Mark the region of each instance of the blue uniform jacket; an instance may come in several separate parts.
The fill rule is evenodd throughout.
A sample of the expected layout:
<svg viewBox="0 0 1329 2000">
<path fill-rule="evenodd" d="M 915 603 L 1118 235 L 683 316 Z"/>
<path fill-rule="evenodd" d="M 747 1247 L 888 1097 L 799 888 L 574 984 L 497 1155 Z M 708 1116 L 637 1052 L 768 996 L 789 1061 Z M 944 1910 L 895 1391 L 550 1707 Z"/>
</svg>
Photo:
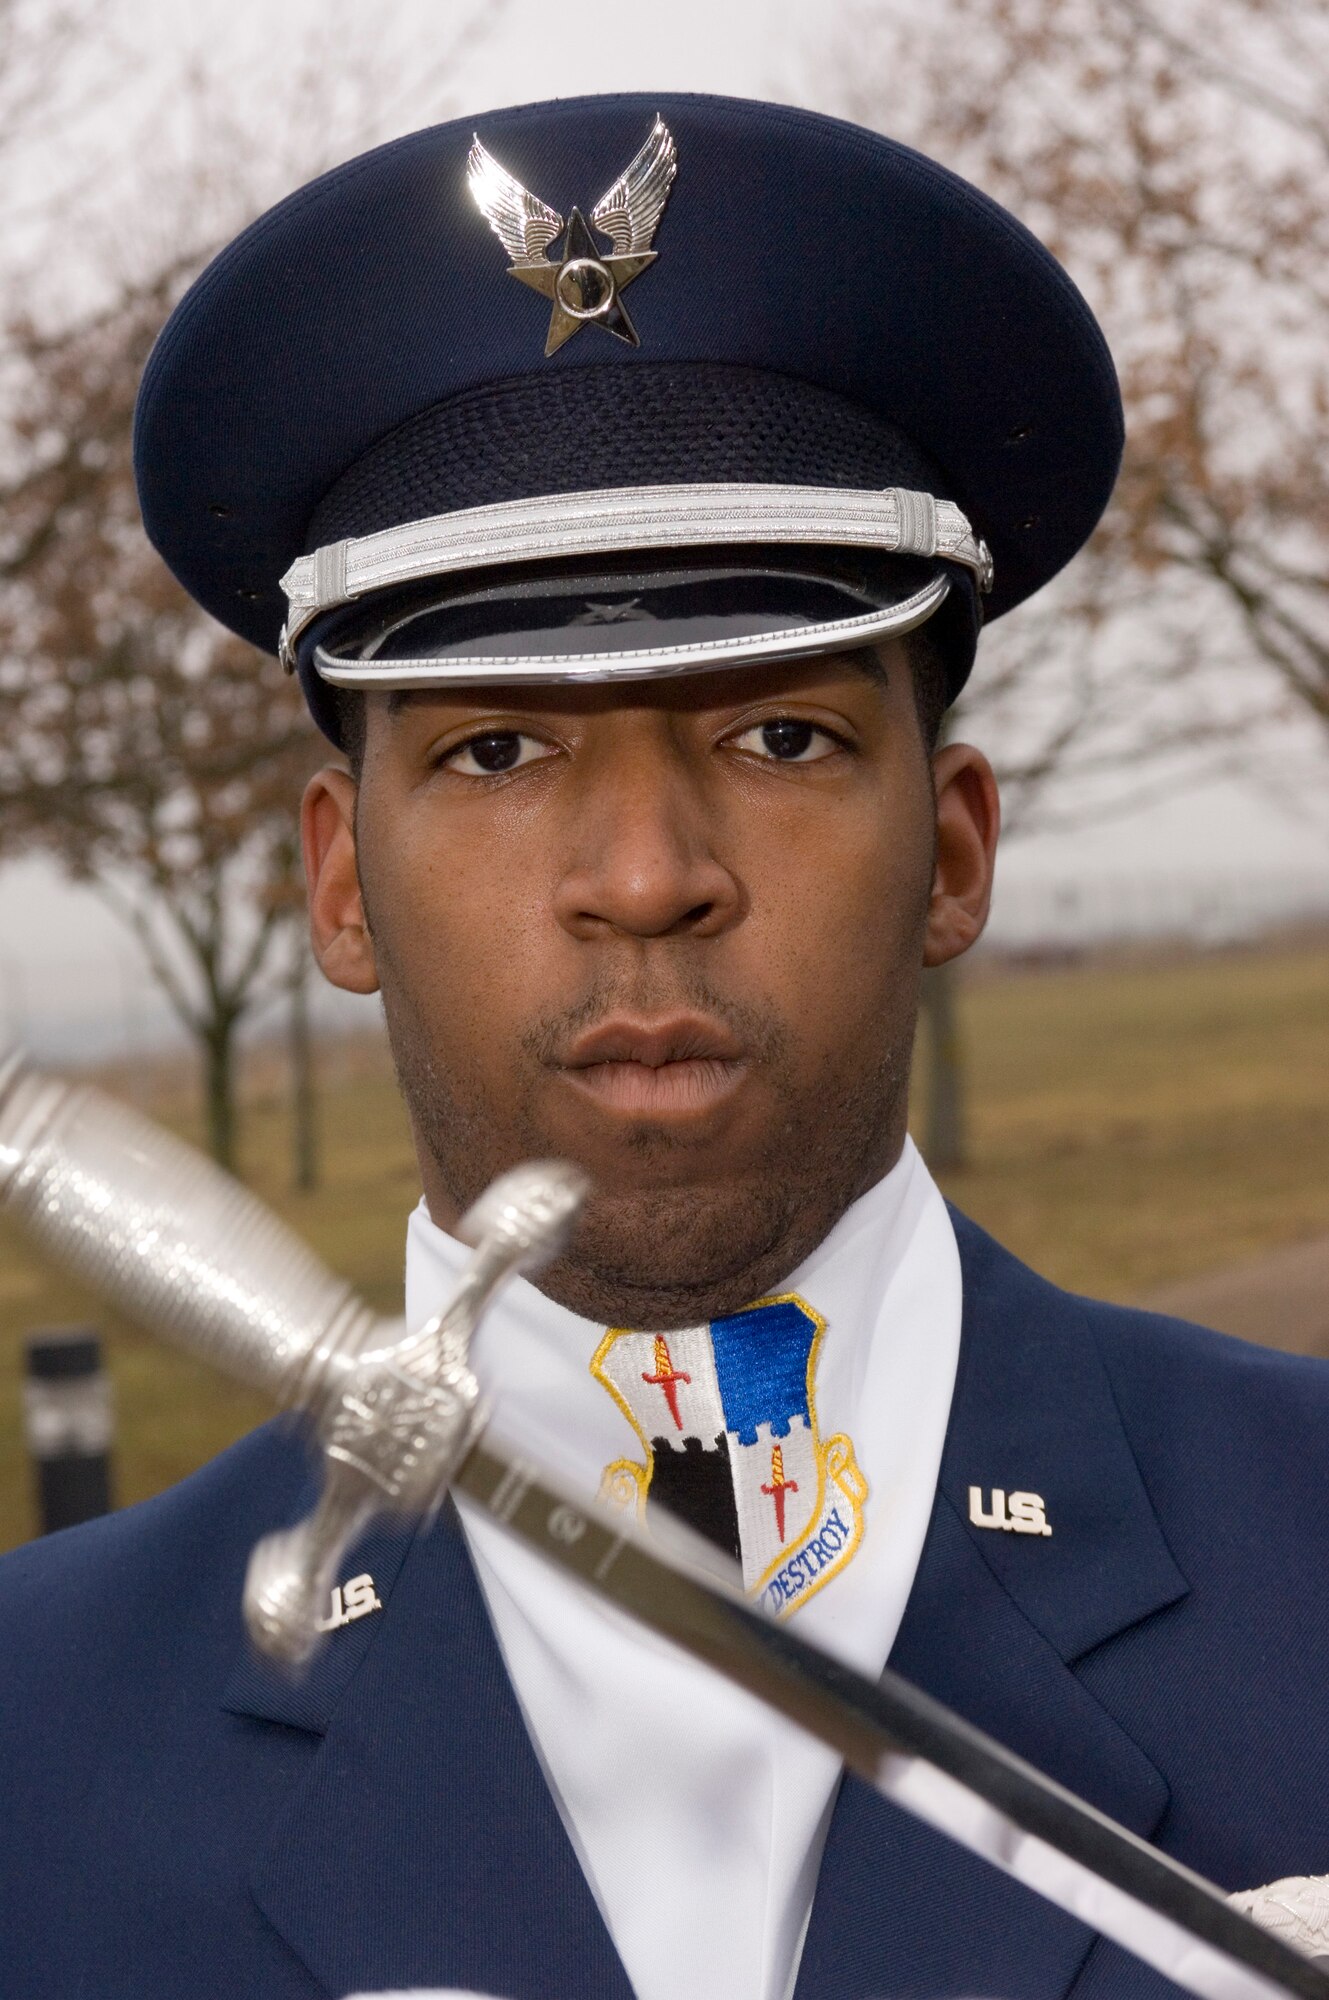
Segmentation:
<svg viewBox="0 0 1329 2000">
<path fill-rule="evenodd" d="M 531 1749 L 456 1524 L 372 1539 L 356 1566 L 372 1572 L 385 1608 L 334 1633 L 310 1678 L 293 1688 L 246 1653 L 238 1614 L 250 1545 L 313 1498 L 303 1450 L 274 1424 L 154 1502 L 19 1550 L 0 1563 L 0 1990 L 8 2000 L 311 2000 L 361 1987 L 452 1985 L 522 2000 L 630 2000 L 630 1991 Z M 958 1217 L 965 1304 L 960 1369 L 931 1529 L 891 1664 L 1130 1828 L 1231 1889 L 1329 1867 L 1329 1368 L 1058 1292 Z M 1158 2000 L 1175 1989 L 1053 1908 L 848 1779 L 834 1809 L 796 2000 L 989 1994 L 1012 2000 Z M 968 1523 L 969 1486 L 1037 1491 L 1046 1501 L 1051 1538 L 984 1531 Z"/>
</svg>

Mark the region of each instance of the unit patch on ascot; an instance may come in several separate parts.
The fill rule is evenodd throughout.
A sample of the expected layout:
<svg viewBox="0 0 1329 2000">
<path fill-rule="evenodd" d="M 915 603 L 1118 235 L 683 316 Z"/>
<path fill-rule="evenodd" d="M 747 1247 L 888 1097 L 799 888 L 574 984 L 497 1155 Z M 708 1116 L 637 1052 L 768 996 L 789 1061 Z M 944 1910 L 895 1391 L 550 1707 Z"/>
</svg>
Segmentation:
<svg viewBox="0 0 1329 2000">
<path fill-rule="evenodd" d="M 847 1435 L 821 1439 L 816 1414 L 815 1389 L 818 1353 L 827 1323 L 802 1297 L 791 1294 L 757 1303 L 741 1312 L 667 1337 L 610 1329 L 591 1362 L 592 1371 L 630 1421 L 645 1451 L 644 1463 L 620 1458 L 606 1468 L 601 1493 L 611 1502 L 644 1511 L 648 1498 L 679 1512 L 740 1561 L 745 1588 L 775 1615 L 784 1615 L 822 1587 L 851 1559 L 861 1539 L 867 1487 Z"/>
</svg>

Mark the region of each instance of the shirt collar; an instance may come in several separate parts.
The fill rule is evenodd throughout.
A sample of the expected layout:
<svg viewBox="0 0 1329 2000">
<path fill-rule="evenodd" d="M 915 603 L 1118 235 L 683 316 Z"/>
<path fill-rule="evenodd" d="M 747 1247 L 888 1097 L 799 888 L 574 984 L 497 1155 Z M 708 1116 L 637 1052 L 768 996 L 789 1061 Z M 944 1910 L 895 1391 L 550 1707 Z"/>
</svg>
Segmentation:
<svg viewBox="0 0 1329 2000">
<path fill-rule="evenodd" d="M 590 1362 L 606 1329 L 549 1299 L 528 1280 L 511 1280 L 487 1312 L 472 1343 L 471 1362 L 492 1409 L 492 1425 L 510 1444 L 528 1450 L 580 1492 L 595 1493 L 604 1467 L 630 1444 L 621 1414 L 590 1372 Z M 774 1289 L 799 1292 L 830 1324 L 819 1364 L 818 1392 L 825 1429 L 854 1429 L 868 1368 L 877 1302 L 887 1293 L 914 1234 L 917 1212 L 938 1197 L 911 1139 L 893 1168 L 850 1206 L 811 1254 Z M 407 1324 L 417 1327 L 446 1303 L 471 1253 L 467 1247 L 432 1221 L 423 1198 L 408 1220 L 405 1300 Z"/>
</svg>

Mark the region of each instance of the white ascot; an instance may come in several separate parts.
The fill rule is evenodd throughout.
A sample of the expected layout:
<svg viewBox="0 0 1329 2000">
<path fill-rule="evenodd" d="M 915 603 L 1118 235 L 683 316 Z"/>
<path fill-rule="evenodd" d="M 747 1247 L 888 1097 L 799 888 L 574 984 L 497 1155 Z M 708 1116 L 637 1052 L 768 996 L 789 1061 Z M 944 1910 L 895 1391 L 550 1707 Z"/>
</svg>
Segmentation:
<svg viewBox="0 0 1329 2000">
<path fill-rule="evenodd" d="M 751 1697 L 554 1571 L 463 1498 L 458 1507 L 478 1578 L 525 1720 L 565 1826 L 638 2000 L 787 2000 L 793 1989 L 841 1765 L 833 1754 Z M 862 1540 L 851 1560 L 790 1614 L 794 1631 L 864 1673 L 876 1677 L 892 1648 L 914 1578 L 933 1505 L 960 1346 L 961 1280 L 956 1240 L 942 1199 L 911 1141 L 894 1169 L 847 1211 L 821 1245 L 779 1288 L 797 1294 L 827 1322 L 816 1363 L 815 1404 L 822 1435 L 846 1434 L 867 1484 Z M 518 1279 L 485 1315 L 471 1357 L 501 1434 L 555 1470 L 574 1492 L 594 1497 L 606 1467 L 639 1449 L 638 1436 L 590 1366 L 607 1329 L 569 1312 Z M 406 1279 L 407 1322 L 419 1326 L 447 1299 L 469 1252 L 432 1223 L 422 1203 L 409 1220 Z"/>
</svg>

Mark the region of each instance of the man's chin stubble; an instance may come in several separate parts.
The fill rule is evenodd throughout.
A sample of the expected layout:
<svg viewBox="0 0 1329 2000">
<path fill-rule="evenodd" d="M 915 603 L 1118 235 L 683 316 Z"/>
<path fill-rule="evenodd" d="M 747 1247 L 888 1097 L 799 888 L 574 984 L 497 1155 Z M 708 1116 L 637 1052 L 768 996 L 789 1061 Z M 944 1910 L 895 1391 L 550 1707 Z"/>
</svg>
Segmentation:
<svg viewBox="0 0 1329 2000">
<path fill-rule="evenodd" d="M 742 1307 L 770 1292 L 816 1247 L 860 1188 L 844 1199 L 797 1184 L 764 1178 L 758 1187 L 748 1180 L 697 1189 L 665 1189 L 635 1195 L 593 1195 L 574 1239 L 572 1254 L 549 1267 L 534 1282 L 558 1303 L 596 1323 L 657 1331 L 698 1324 Z"/>
<path fill-rule="evenodd" d="M 809 1084 L 772 1031 L 763 1050 L 769 1097 L 785 1111 L 760 1152 L 718 1176 L 712 1160 L 703 1180 L 681 1185 L 667 1169 L 656 1186 L 603 1187 L 592 1195 L 567 1254 L 533 1281 L 553 1300 L 593 1322 L 655 1331 L 697 1324 L 751 1303 L 779 1286 L 828 1234 L 845 1210 L 895 1163 L 905 1136 L 911 1037 L 908 1030 L 864 1062 L 862 1044 L 845 1079 Z M 432 1208 L 440 1195 L 459 1217 L 495 1175 L 520 1161 L 557 1153 L 513 1075 L 512 1097 L 500 1107 L 490 1106 L 479 1069 L 440 1060 L 396 981 L 382 986 L 389 1039 Z M 635 1171 L 649 1180 L 652 1153 L 664 1163 L 691 1149 L 672 1135 L 643 1125 L 631 1146 Z"/>
<path fill-rule="evenodd" d="M 740 1308 L 776 1289 L 827 1235 L 842 1213 L 895 1163 L 904 1137 L 908 1059 L 885 1053 L 877 1076 L 856 1076 L 852 1104 L 827 1121 L 825 1095 L 790 1118 L 763 1158 L 731 1177 L 634 1189 L 602 1187 L 592 1194 L 567 1254 L 533 1280 L 554 1301 L 594 1322 L 653 1331 L 693 1325 Z M 491 1176 L 519 1158 L 547 1157 L 553 1149 L 539 1132 L 517 1130 L 512 1159 L 493 1152 L 494 1125 L 471 1109 L 442 1106 L 436 1077 L 408 1076 L 398 1067 L 418 1145 L 432 1162 L 434 1179 L 460 1212 Z M 831 1131 L 839 1141 L 831 1155 L 809 1137 Z M 634 1149 L 641 1167 L 653 1148 L 644 1144 Z M 468 1127 L 473 1144 L 457 1144 Z"/>
</svg>

